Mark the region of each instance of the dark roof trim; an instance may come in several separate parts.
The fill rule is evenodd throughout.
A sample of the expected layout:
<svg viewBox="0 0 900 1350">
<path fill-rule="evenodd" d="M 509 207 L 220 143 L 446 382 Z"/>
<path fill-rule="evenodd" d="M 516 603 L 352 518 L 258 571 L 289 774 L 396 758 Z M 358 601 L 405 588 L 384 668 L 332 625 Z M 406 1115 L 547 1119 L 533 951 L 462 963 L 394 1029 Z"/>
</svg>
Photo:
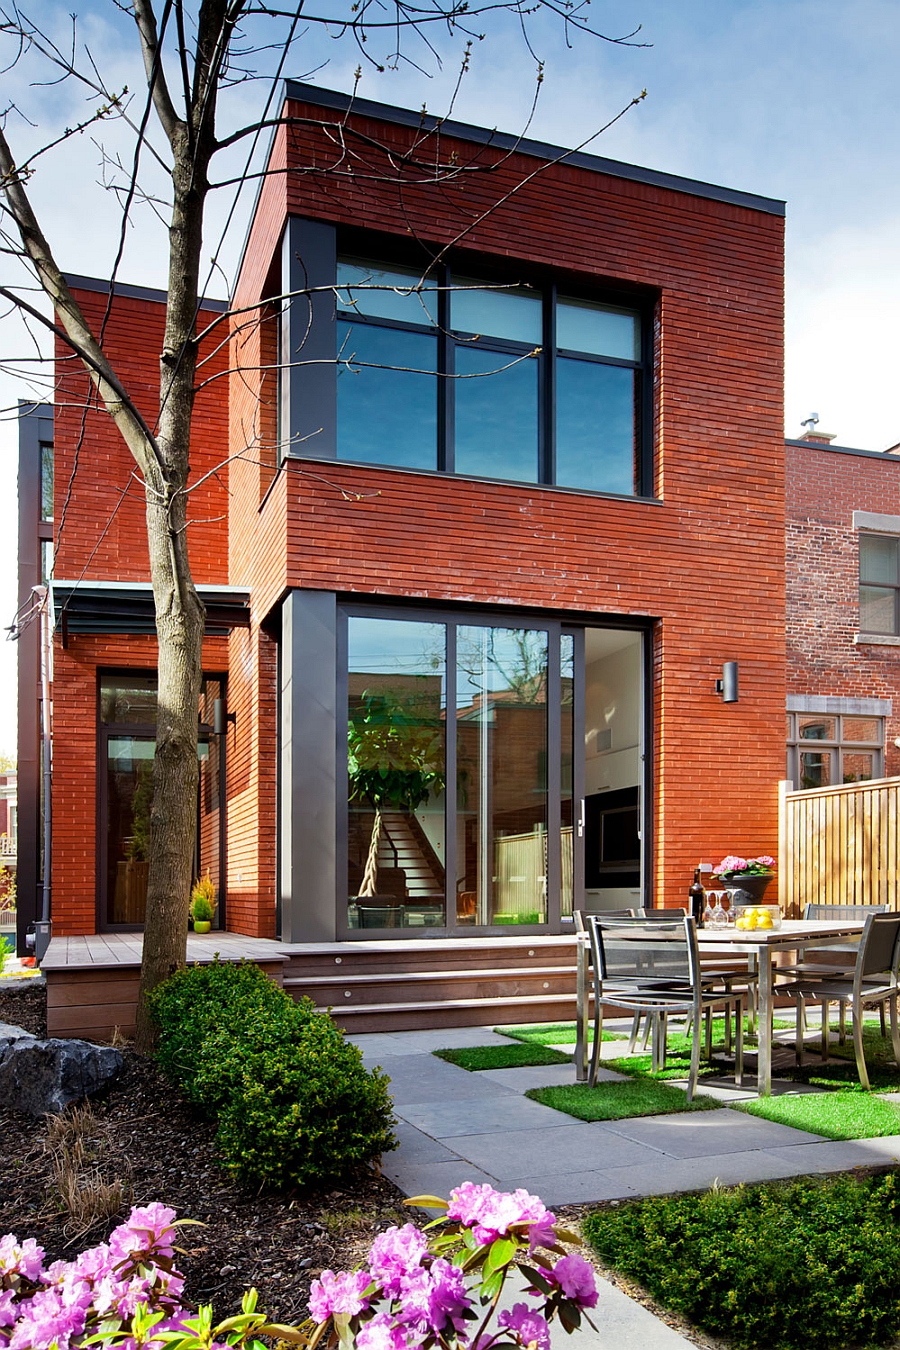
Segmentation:
<svg viewBox="0 0 900 1350">
<path fill-rule="evenodd" d="M 542 159 L 555 159 L 565 155 L 565 163 L 595 172 L 730 204 L 779 216 L 785 216 L 785 202 L 778 200 L 645 168 L 579 151 L 566 152 L 565 148 L 459 122 L 449 120 L 440 123 L 445 134 L 480 144 L 489 144 L 505 151 L 513 150 Z M 284 96 L 343 112 L 352 106 L 354 113 L 409 127 L 432 129 L 441 120 L 433 116 L 364 99 L 350 97 L 346 94 L 287 79 Z"/>
<path fill-rule="evenodd" d="M 812 442 L 807 440 L 786 438 L 785 445 L 806 449 L 814 449 L 826 452 L 873 458 L 890 462 L 900 462 L 900 455 L 888 452 L 872 451 L 830 444 Z"/>
<path fill-rule="evenodd" d="M 131 298 L 165 304 L 168 292 L 164 290 L 128 284 L 117 281 L 115 285 L 115 293 L 125 298 Z M 105 294 L 109 294 L 110 284 L 108 280 L 67 273 L 64 277 L 71 287 Z M 201 308 L 217 312 L 225 312 L 228 308 L 228 302 L 201 296 Z"/>
<path fill-rule="evenodd" d="M 65 647 L 71 634 L 154 635 L 156 626 L 152 589 L 149 583 L 111 582 L 74 582 L 61 580 L 50 583 L 55 621 Z M 227 636 L 233 629 L 250 627 L 249 591 L 223 586 L 197 586 L 198 593 L 206 608 L 205 636 Z"/>
</svg>

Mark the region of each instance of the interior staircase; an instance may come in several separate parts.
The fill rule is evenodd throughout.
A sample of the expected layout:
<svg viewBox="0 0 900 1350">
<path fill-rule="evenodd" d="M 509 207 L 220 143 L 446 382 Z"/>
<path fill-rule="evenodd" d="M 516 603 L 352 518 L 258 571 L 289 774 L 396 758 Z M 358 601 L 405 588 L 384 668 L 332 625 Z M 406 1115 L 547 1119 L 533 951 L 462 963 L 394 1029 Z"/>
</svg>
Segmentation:
<svg viewBox="0 0 900 1350">
<path fill-rule="evenodd" d="M 399 868 L 405 873 L 407 896 L 411 901 L 444 894 L 444 868 L 416 817 L 408 812 L 398 811 L 384 811 L 382 817 L 382 829 L 379 841 L 378 856 L 379 868 Z"/>
<path fill-rule="evenodd" d="M 440 938 L 408 941 L 380 940 L 285 947 L 284 989 L 296 999 L 308 995 L 319 1008 L 330 1008 L 339 1025 L 354 1033 L 568 1020 L 575 1017 L 576 958 L 574 937 L 536 937 Z"/>
</svg>

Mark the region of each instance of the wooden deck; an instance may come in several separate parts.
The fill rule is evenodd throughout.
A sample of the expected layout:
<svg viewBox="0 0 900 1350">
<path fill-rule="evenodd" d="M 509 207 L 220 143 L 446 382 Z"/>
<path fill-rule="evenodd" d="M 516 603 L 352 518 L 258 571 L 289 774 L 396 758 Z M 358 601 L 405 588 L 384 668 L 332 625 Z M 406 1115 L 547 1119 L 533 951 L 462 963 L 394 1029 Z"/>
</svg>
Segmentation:
<svg viewBox="0 0 900 1350">
<path fill-rule="evenodd" d="M 556 936 L 442 938 L 294 944 L 216 932 L 188 938 L 187 962 L 252 960 L 295 999 L 308 995 L 319 1008 L 331 1008 L 336 1020 L 349 1031 L 369 1031 L 572 1019 L 575 1007 L 575 934 Z M 53 937 L 41 966 L 47 978 L 48 1028 L 49 1035 L 101 1040 L 133 1035 L 143 937 L 141 933 Z"/>
</svg>

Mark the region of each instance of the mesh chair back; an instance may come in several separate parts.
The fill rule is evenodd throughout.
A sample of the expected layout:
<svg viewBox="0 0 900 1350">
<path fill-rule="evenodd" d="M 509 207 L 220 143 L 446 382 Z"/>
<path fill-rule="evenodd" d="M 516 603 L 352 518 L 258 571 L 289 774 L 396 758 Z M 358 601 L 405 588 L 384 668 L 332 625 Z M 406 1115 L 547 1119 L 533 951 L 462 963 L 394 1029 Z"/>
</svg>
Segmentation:
<svg viewBox="0 0 900 1350">
<path fill-rule="evenodd" d="M 877 913 L 869 915 L 861 938 L 855 976 L 857 982 L 869 980 L 874 976 L 890 972 L 895 982 L 897 976 L 898 942 L 900 938 L 900 914 Z"/>
<path fill-rule="evenodd" d="M 692 953 L 688 927 L 693 936 L 692 921 L 676 916 L 669 922 L 647 921 L 641 918 L 617 919 L 601 914 L 588 915 L 593 957 L 600 980 L 605 984 L 634 987 L 668 984 L 691 985 L 696 964 Z"/>
<path fill-rule="evenodd" d="M 640 919 L 650 922 L 659 922 L 670 923 L 685 916 L 688 911 L 683 907 L 663 909 L 642 907 L 639 911 Z"/>
<path fill-rule="evenodd" d="M 885 913 L 890 912 L 890 906 L 886 904 L 871 905 L 861 904 L 851 904 L 839 905 L 812 903 L 807 903 L 804 908 L 803 920 L 834 920 L 838 921 L 849 920 L 865 920 L 870 914 Z"/>
</svg>

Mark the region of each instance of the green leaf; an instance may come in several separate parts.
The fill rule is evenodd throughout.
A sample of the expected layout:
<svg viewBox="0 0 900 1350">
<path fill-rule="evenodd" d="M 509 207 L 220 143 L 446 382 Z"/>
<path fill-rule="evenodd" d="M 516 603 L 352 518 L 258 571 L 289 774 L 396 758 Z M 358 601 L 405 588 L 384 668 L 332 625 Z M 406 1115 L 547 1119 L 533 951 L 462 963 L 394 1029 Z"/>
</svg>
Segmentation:
<svg viewBox="0 0 900 1350">
<path fill-rule="evenodd" d="M 405 1206 L 410 1207 L 432 1208 L 446 1210 L 450 1202 L 439 1197 L 425 1194 L 427 1195 L 418 1195 L 407 1199 L 403 1202 Z"/>
<path fill-rule="evenodd" d="M 505 1270 L 498 1270 L 481 1283 L 481 1293 L 484 1300 L 489 1301 L 493 1300 L 500 1291 L 503 1285 L 505 1274 Z"/>
<path fill-rule="evenodd" d="M 519 1268 L 532 1286 L 546 1296 L 550 1295 L 556 1287 L 545 1279 L 545 1278 L 539 1271 L 532 1267 L 524 1264 L 520 1264 Z"/>
<path fill-rule="evenodd" d="M 498 1237 L 490 1246 L 485 1263 L 485 1274 L 488 1278 L 497 1271 L 506 1267 L 517 1252 L 519 1245 L 514 1238 Z"/>
</svg>

